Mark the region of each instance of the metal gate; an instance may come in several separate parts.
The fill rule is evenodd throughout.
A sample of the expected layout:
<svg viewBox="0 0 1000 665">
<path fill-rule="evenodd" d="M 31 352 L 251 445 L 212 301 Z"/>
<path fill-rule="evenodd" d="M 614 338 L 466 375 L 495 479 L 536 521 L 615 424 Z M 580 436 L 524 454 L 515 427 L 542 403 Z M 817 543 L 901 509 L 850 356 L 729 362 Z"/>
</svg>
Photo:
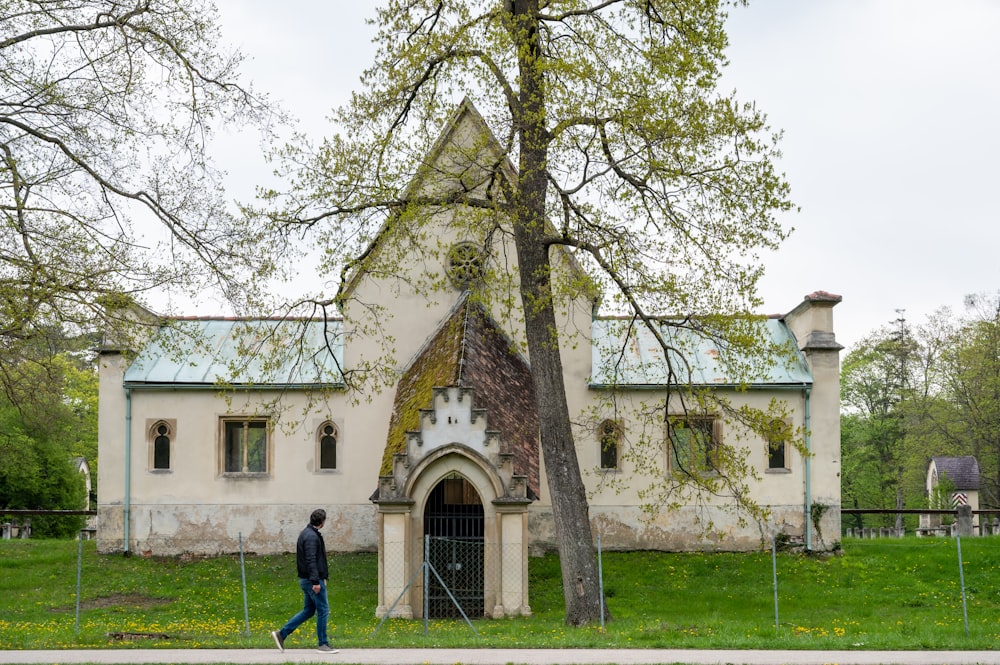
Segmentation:
<svg viewBox="0 0 1000 665">
<path fill-rule="evenodd" d="M 429 538 L 428 553 L 429 562 L 437 572 L 447 589 L 432 574 L 428 582 L 428 618 L 460 618 L 461 614 L 448 595 L 449 590 L 468 618 L 484 617 L 484 516 L 482 503 L 475 487 L 464 478 L 454 476 L 443 480 L 431 491 L 424 513 L 424 534 Z"/>
</svg>

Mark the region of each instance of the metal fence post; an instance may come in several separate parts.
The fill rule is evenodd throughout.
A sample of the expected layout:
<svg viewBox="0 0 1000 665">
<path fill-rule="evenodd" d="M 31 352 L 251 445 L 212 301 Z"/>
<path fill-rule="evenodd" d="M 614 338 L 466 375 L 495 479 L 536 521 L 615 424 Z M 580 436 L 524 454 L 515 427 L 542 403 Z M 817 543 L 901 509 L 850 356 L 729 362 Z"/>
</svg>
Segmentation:
<svg viewBox="0 0 1000 665">
<path fill-rule="evenodd" d="M 956 539 L 957 546 L 960 581 L 962 600 L 963 616 L 964 620 L 965 636 L 969 637 L 969 629 L 966 594 L 964 579 L 964 570 L 961 551 L 961 538 L 959 535 Z"/>
<path fill-rule="evenodd" d="M 601 626 L 601 631 L 605 633 L 605 601 L 603 579 L 602 554 L 601 537 L 600 530 L 597 533 L 597 558 L 599 582 L 600 612 L 601 618 L 600 622 Z"/>
<path fill-rule="evenodd" d="M 77 571 L 76 590 L 75 626 L 75 635 L 79 637 L 80 625 L 81 589 L 82 567 L 82 533 L 78 533 L 77 537 L 78 543 Z"/>
<path fill-rule="evenodd" d="M 424 554 L 423 577 L 423 613 L 424 633 L 425 637 L 428 633 L 429 597 L 429 577 L 430 555 L 430 536 L 425 534 L 424 539 Z"/>
<path fill-rule="evenodd" d="M 774 600 L 775 622 L 776 635 L 780 631 L 779 616 L 778 588 L 777 573 L 776 555 L 777 551 L 776 544 L 776 534 L 772 539 L 772 566 L 773 586 Z"/>
<path fill-rule="evenodd" d="M 239 538 L 240 560 L 242 587 L 245 622 L 246 636 L 250 638 L 250 630 L 248 608 L 248 601 L 246 580 L 243 543 L 242 536 L 242 532 L 239 532 Z"/>
</svg>

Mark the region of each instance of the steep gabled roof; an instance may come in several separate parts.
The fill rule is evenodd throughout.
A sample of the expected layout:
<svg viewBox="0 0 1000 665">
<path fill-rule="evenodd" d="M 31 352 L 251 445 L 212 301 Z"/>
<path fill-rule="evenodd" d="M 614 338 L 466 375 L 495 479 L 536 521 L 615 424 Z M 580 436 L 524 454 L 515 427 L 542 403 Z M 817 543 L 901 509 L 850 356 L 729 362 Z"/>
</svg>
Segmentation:
<svg viewBox="0 0 1000 665">
<path fill-rule="evenodd" d="M 486 175 L 486 168 L 480 165 L 486 160 L 498 163 L 500 174 L 510 182 L 516 178 L 516 170 L 504 154 L 504 150 L 482 116 L 467 97 L 456 109 L 444 126 L 441 133 L 419 167 L 416 173 L 403 192 L 401 200 L 413 200 L 424 187 L 433 187 L 433 180 L 439 185 L 449 179 L 457 186 L 460 182 L 466 186 L 463 176 L 471 166 L 480 180 Z M 397 217 L 397 213 L 392 212 L 362 254 L 366 257 L 373 257 L 385 239 Z M 342 293 L 347 296 L 354 290 L 365 270 L 365 262 L 361 261 L 347 279 Z M 473 145 L 463 140 L 462 134 L 478 138 Z M 460 160 L 468 163 L 459 165 Z"/>
<path fill-rule="evenodd" d="M 496 164 L 501 174 L 510 182 L 515 182 L 517 171 L 505 154 L 504 149 L 474 104 L 466 97 L 457 107 L 426 157 L 422 166 L 405 190 L 406 197 L 410 197 L 427 185 L 432 175 L 442 176 L 457 182 L 469 167 L 478 167 L 480 179 L 491 175 L 483 164 L 488 161 Z M 460 134 L 463 130 L 478 139 L 472 143 L 463 140 Z M 444 168 L 442 162 L 449 162 L 457 168 Z M 460 158 L 448 152 L 458 149 Z M 458 164 L 459 160 L 466 163 Z"/>
<path fill-rule="evenodd" d="M 492 318 L 480 304 L 471 302 L 466 293 L 458 302 L 444 322 L 408 365 L 397 386 L 380 475 L 391 474 L 393 455 L 406 451 L 406 432 L 420 429 L 420 410 L 432 406 L 434 387 L 461 387 L 473 390 L 476 409 L 485 409 L 489 429 L 500 432 L 501 452 L 514 453 L 514 473 L 527 477 L 529 493 L 537 497 L 539 488 L 539 457 L 538 446 L 539 422 L 533 384 L 528 363 Z"/>
<path fill-rule="evenodd" d="M 417 200 L 425 189 L 431 192 L 472 192 L 479 190 L 485 195 L 486 184 L 496 175 L 512 185 L 517 180 L 517 170 L 508 157 L 503 146 L 471 100 L 464 98 L 444 126 L 442 131 L 403 193 L 402 201 Z M 398 216 L 397 212 L 392 212 L 361 255 L 365 257 L 348 276 L 342 291 L 344 298 L 352 293 L 365 273 L 366 263 L 379 253 L 379 247 L 391 233 Z M 585 273 L 573 253 L 563 245 L 557 245 L 555 249 L 565 261 L 570 271 L 581 276 Z M 492 194 L 499 196 L 499 188 L 494 185 Z"/>
<path fill-rule="evenodd" d="M 936 468 L 939 478 L 945 478 L 952 484 L 956 490 L 980 490 L 980 470 L 977 459 L 971 456 L 947 457 L 941 456 L 932 458 L 932 462 Z"/>
</svg>

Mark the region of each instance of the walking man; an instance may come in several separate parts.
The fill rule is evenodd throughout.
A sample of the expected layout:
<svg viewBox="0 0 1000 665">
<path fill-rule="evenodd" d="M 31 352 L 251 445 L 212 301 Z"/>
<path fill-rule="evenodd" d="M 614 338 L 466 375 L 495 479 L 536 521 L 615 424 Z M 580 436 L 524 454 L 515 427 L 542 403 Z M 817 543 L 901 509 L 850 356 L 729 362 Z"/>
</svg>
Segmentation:
<svg viewBox="0 0 1000 665">
<path fill-rule="evenodd" d="M 283 652 L 285 639 L 303 623 L 315 614 L 318 645 L 317 651 L 324 653 L 339 653 L 329 646 L 327 635 L 327 624 L 329 613 L 329 606 L 327 593 L 328 567 L 325 545 L 320 529 L 325 525 L 326 513 L 323 509 L 316 509 L 311 513 L 309 525 L 304 528 L 298 537 L 296 549 L 296 562 L 299 581 L 304 597 L 303 609 L 289 620 L 282 628 L 271 633 L 278 649 Z"/>
</svg>

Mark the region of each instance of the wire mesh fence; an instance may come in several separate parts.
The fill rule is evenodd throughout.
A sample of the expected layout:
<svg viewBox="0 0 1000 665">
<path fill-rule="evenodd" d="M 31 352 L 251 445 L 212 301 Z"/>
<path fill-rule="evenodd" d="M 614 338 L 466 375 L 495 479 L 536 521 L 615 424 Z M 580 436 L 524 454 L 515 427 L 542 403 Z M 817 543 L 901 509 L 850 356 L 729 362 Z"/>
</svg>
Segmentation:
<svg viewBox="0 0 1000 665">
<path fill-rule="evenodd" d="M 249 554 L 262 546 L 240 536 L 242 549 L 217 556 L 130 557 L 97 554 L 93 542 L 74 541 L 72 557 L 63 561 L 54 590 L 34 595 L 28 588 L 17 616 L 0 614 L 0 639 L 8 648 L 28 648 L 43 626 L 71 639 L 83 635 L 87 644 L 162 641 L 186 645 L 237 644 L 267 646 L 266 635 L 296 610 L 302 599 L 294 584 L 294 554 L 259 556 Z M 949 616 L 934 617 L 933 622 L 961 637 L 1000 623 L 1000 604 L 991 601 L 999 592 L 993 581 L 998 557 L 985 557 L 993 538 L 943 538 L 919 541 L 911 536 L 905 539 L 848 539 L 851 574 L 842 588 L 823 577 L 825 565 L 813 565 L 817 559 L 780 551 L 780 541 L 771 541 L 769 551 L 743 557 L 757 565 L 758 584 L 740 592 L 742 604 L 759 606 L 761 627 L 771 622 L 776 635 L 811 630 L 802 593 L 827 599 L 834 608 L 840 595 L 857 595 L 857 586 L 871 584 L 865 604 L 899 603 L 923 612 L 923 618 L 935 611 Z M 407 599 L 410 613 L 388 616 L 430 619 L 434 633 L 464 628 L 463 617 L 473 622 L 491 616 L 495 607 L 506 602 L 497 581 L 499 569 L 519 569 L 524 553 L 520 544 L 502 546 L 461 538 L 436 538 L 428 541 L 426 555 L 413 551 L 404 567 L 405 543 L 384 543 L 382 560 L 398 562 L 382 570 L 387 594 L 402 594 L 407 583 L 413 581 Z M 344 555 L 331 564 L 331 620 L 351 623 L 358 639 L 367 639 L 377 622 L 376 555 Z M 604 550 L 601 534 L 595 534 L 598 557 L 604 560 L 602 585 L 614 610 L 622 612 L 624 567 L 631 566 L 630 554 Z M 685 614 L 686 608 L 677 608 L 671 569 L 705 557 L 665 554 L 647 587 L 653 595 L 659 594 L 665 614 Z M 882 555 L 890 547 L 890 559 L 898 562 L 898 575 L 871 579 L 864 573 L 866 559 Z M 17 591 L 18 577 L 30 578 L 32 571 L 4 565 L 0 594 Z M 0 558 L 16 557 L 29 543 L 16 538 L 0 548 Z M 842 626 L 872 620 L 871 609 L 861 605 L 864 616 L 854 617 L 845 609 Z M 417 636 L 421 621 L 408 621 L 412 629 L 395 628 L 380 639 L 391 640 L 403 630 Z M 921 561 L 931 549 L 949 553 L 931 566 Z M 724 587 L 731 582 L 722 568 L 714 580 L 702 584 Z M 154 611 L 160 602 L 177 605 L 169 617 Z M 348 588 L 339 581 L 351 576 L 364 580 Z M 415 570 L 425 561 L 439 574 Z M 39 549 L 50 549 L 52 541 L 38 540 Z M 213 589 L 188 596 L 185 589 Z M 187 567 L 186 560 L 200 565 Z"/>
<path fill-rule="evenodd" d="M 526 583 L 527 562 L 525 550 L 520 543 L 488 543 L 482 538 L 425 536 L 420 559 L 406 558 L 406 545 L 401 542 L 382 543 L 381 572 L 387 606 L 382 614 L 397 617 L 419 616 L 434 619 L 475 619 L 495 616 L 506 602 L 510 606 L 504 611 L 508 614 L 520 614 L 519 609 L 527 603 L 518 594 L 522 582 Z M 508 586 L 503 586 L 502 577 Z"/>
<path fill-rule="evenodd" d="M 0 644 L 9 649 L 125 645 L 148 646 L 199 646 L 207 644 L 250 644 L 250 636 L 266 635 L 275 620 L 272 585 L 290 588 L 295 562 L 289 571 L 287 556 L 244 558 L 241 550 L 213 557 L 152 557 L 99 554 L 95 543 L 83 532 L 74 540 L 43 538 L 0 540 L 0 595 L 8 600 L 0 602 Z M 284 609 L 295 610 L 296 597 L 286 593 Z M 273 564 L 280 564 L 280 571 L 269 570 Z M 66 548 L 72 542 L 72 553 Z"/>
<path fill-rule="evenodd" d="M 426 561 L 436 574 L 429 576 L 428 580 L 426 608 L 429 618 L 481 617 L 485 615 L 484 587 L 485 575 L 485 547 L 482 538 L 429 538 Z"/>
</svg>

